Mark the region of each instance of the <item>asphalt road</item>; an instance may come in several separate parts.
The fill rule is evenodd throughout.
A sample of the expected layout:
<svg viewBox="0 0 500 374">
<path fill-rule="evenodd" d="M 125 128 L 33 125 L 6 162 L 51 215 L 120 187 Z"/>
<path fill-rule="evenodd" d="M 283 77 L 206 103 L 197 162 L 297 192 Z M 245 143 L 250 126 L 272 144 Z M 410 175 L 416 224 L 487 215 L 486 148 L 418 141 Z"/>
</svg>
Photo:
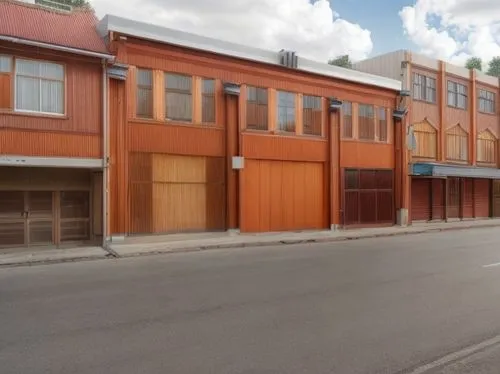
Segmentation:
<svg viewBox="0 0 500 374">
<path fill-rule="evenodd" d="M 0 370 L 1 374 L 140 373 L 168 374 L 201 373 L 228 374 L 255 373 L 423 374 L 497 374 L 500 366 L 500 264 L 500 229 L 469 230 L 333 243 L 225 250 L 18 268 L 0 269 Z"/>
</svg>

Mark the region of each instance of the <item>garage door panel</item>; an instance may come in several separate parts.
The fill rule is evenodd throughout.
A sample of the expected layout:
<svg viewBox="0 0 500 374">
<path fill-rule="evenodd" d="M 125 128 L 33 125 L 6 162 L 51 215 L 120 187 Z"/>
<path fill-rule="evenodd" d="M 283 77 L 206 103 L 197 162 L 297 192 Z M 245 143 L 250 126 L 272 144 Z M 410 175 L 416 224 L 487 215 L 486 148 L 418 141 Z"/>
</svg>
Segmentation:
<svg viewBox="0 0 500 374">
<path fill-rule="evenodd" d="M 474 196 L 475 210 L 475 214 L 477 218 L 486 218 L 490 216 L 490 180 L 484 179 L 474 179 Z"/>
<path fill-rule="evenodd" d="M 430 219 L 431 212 L 430 205 L 430 183 L 431 183 L 429 179 L 413 178 L 412 180 L 411 193 L 411 215 L 413 221 L 426 221 Z"/>
<path fill-rule="evenodd" d="M 282 231 L 287 230 L 316 229 L 325 228 L 323 216 L 324 205 L 323 164 L 317 163 L 259 160 L 247 160 L 242 180 L 243 186 L 243 205 L 241 230 L 247 232 Z M 259 205 L 258 209 L 253 208 L 252 204 Z"/>
</svg>

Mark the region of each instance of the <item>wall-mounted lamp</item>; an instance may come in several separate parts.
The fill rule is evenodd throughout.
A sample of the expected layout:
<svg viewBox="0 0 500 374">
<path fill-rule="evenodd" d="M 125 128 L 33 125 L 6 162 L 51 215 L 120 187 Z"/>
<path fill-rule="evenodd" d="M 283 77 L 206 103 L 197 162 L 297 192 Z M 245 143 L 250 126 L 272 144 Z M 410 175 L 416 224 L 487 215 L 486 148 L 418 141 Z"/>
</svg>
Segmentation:
<svg viewBox="0 0 500 374">
<path fill-rule="evenodd" d="M 409 90 L 401 90 L 400 92 L 400 96 L 403 97 L 410 97 L 411 95 L 411 91 Z"/>
<path fill-rule="evenodd" d="M 394 118 L 398 120 L 402 120 L 405 116 L 407 114 L 408 110 L 409 109 L 405 108 L 403 109 L 398 109 L 394 110 L 393 115 Z"/>
<path fill-rule="evenodd" d="M 335 98 L 330 98 L 329 101 L 329 110 L 330 112 L 339 110 L 340 109 L 341 109 L 343 103 L 342 101 Z"/>
<path fill-rule="evenodd" d="M 224 93 L 227 95 L 235 96 L 239 96 L 240 94 L 240 85 L 235 83 L 228 82 L 224 82 L 223 85 Z"/>
</svg>

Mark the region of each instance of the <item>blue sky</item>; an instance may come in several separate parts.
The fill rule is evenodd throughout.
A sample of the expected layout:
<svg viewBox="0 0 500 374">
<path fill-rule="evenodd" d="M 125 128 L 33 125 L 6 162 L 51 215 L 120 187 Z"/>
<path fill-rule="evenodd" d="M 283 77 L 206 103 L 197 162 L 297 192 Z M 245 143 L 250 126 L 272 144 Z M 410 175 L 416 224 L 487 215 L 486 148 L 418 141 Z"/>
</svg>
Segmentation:
<svg viewBox="0 0 500 374">
<path fill-rule="evenodd" d="M 400 49 L 412 49 L 414 46 L 403 33 L 403 28 L 401 19 L 398 13 L 405 6 L 413 6 L 415 2 L 411 0 L 330 0 L 332 8 L 343 18 L 351 22 L 359 24 L 362 28 L 370 30 L 374 47 L 371 55 L 376 55 Z"/>
</svg>

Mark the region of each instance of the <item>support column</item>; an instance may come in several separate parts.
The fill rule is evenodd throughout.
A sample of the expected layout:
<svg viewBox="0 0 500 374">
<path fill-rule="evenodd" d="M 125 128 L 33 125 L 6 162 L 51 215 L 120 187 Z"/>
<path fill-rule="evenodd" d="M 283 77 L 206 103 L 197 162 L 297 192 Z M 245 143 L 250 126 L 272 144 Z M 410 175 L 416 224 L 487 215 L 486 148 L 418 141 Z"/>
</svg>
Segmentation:
<svg viewBox="0 0 500 374">
<path fill-rule="evenodd" d="M 329 136 L 330 140 L 329 144 L 330 158 L 330 207 L 330 226 L 331 230 L 337 230 L 341 224 L 341 193 L 343 180 L 341 180 L 340 163 L 340 116 L 341 110 L 336 110 L 329 113 L 329 121 L 330 125 L 329 128 L 330 132 Z"/>
<path fill-rule="evenodd" d="M 471 69 L 469 83 L 471 88 L 469 98 L 470 127 L 469 136 L 469 153 L 470 151 L 469 161 L 471 165 L 476 165 L 477 161 L 477 153 L 476 149 L 477 145 L 477 100 L 476 75 L 476 71 L 473 69 Z"/>
<path fill-rule="evenodd" d="M 227 169 L 226 174 L 226 224 L 228 230 L 237 230 L 239 227 L 239 198 L 238 194 L 239 188 L 239 181 L 238 170 L 233 169 L 232 161 L 233 157 L 239 155 L 239 137 L 238 104 L 238 96 L 226 95 L 226 153 L 227 157 L 226 164 Z"/>
<path fill-rule="evenodd" d="M 442 61 L 439 61 L 438 88 L 438 92 L 439 118 L 439 130 L 438 153 L 438 161 L 445 162 L 446 160 L 446 116 L 445 109 L 447 105 L 447 93 L 446 70 L 446 62 Z"/>
</svg>

